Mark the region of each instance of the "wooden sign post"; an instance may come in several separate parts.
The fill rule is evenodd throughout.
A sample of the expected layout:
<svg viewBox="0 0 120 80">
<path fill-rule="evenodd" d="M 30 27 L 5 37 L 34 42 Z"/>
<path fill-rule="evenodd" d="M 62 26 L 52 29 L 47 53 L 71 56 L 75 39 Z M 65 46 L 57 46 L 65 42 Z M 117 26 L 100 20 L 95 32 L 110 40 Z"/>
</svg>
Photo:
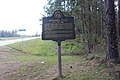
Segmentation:
<svg viewBox="0 0 120 80">
<path fill-rule="evenodd" d="M 65 40 L 71 39 L 75 39 L 75 30 L 74 21 L 74 17 L 65 17 L 61 11 L 60 10 L 56 10 L 51 17 L 43 17 L 42 22 L 43 20 L 42 31 L 42 40 L 52 40 L 57 42 L 58 46 L 58 64 L 59 78 L 61 80 L 62 74 L 61 59 L 61 42 Z"/>
</svg>

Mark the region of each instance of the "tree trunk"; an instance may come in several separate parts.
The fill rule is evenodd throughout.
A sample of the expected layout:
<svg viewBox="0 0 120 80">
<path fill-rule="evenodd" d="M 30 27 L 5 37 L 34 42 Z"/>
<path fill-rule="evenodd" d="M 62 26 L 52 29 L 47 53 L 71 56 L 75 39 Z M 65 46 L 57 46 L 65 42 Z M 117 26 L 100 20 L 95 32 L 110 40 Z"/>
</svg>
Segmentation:
<svg viewBox="0 0 120 80">
<path fill-rule="evenodd" d="M 88 18 L 87 16 L 88 24 L 88 35 L 87 33 L 88 37 L 87 39 L 89 40 L 87 40 L 88 46 L 88 54 L 90 54 L 92 50 L 93 47 L 92 42 L 92 27 L 91 14 L 91 6 L 92 8 L 91 4 L 92 6 L 92 1 L 90 0 L 86 1 L 89 3 L 87 3 L 88 5 L 87 10 L 88 8 Z"/>
<path fill-rule="evenodd" d="M 105 8 L 106 12 L 105 10 L 106 16 L 106 24 L 107 28 L 106 35 L 106 58 L 107 62 L 109 60 L 115 60 L 115 61 L 119 59 L 119 56 L 117 42 L 117 32 L 115 22 L 115 13 L 114 4 L 114 0 L 105 0 Z"/>
<path fill-rule="evenodd" d="M 119 35 L 120 37 L 120 0 L 118 0 L 118 23 Z"/>
</svg>

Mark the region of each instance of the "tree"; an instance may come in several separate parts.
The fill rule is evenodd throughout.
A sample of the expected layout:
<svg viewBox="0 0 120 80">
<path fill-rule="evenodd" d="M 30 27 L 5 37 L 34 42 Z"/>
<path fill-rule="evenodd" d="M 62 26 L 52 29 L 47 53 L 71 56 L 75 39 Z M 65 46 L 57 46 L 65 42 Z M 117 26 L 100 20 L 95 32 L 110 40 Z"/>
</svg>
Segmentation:
<svg viewBox="0 0 120 80">
<path fill-rule="evenodd" d="M 63 11 L 66 16 L 74 16 L 74 20 L 76 32 L 76 37 L 75 41 L 79 43 L 83 43 L 84 47 L 83 49 L 85 52 L 86 53 L 96 53 L 96 50 L 98 54 L 97 44 L 98 45 L 104 48 L 104 45 L 102 45 L 106 42 L 104 41 L 105 27 L 107 31 L 106 30 L 107 35 L 106 40 L 107 49 L 106 58 L 107 60 L 112 59 L 119 59 L 119 55 L 117 49 L 117 34 L 115 20 L 114 0 L 61 0 L 61 11 Z M 52 14 L 57 7 L 56 6 L 56 0 L 49 0 L 49 6 L 46 7 L 46 11 L 48 15 L 50 13 Z M 106 10 L 106 14 L 105 16 L 104 5 L 104 1 L 106 6 L 105 8 Z M 107 27 L 106 28 L 105 21 L 107 25 Z M 57 3 L 59 3 L 59 1 L 57 0 L 58 1 Z M 106 15 L 106 19 L 105 17 Z M 103 51 L 105 51 L 104 49 Z"/>
<path fill-rule="evenodd" d="M 18 37 L 20 35 L 17 34 L 17 30 L 8 31 L 0 30 L 0 37 Z"/>
<path fill-rule="evenodd" d="M 120 37 L 120 0 L 118 0 L 118 23 L 119 35 Z"/>
<path fill-rule="evenodd" d="M 105 0 L 105 8 L 106 12 L 105 10 L 106 16 L 106 24 L 107 28 L 106 35 L 106 60 L 111 60 L 112 59 L 116 61 L 119 59 L 119 56 L 117 42 L 117 33 L 115 21 L 115 10 L 114 5 L 115 7 L 114 2 L 114 0 Z"/>
</svg>

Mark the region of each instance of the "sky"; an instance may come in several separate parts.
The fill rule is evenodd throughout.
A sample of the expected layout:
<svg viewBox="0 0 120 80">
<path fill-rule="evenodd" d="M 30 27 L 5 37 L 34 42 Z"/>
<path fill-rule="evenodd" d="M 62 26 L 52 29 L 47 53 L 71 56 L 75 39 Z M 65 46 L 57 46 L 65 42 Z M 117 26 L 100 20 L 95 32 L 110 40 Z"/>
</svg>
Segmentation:
<svg viewBox="0 0 120 80">
<path fill-rule="evenodd" d="M 43 6 L 47 4 L 47 0 L 0 0 L 0 30 L 13 30 L 26 29 L 26 32 L 25 30 L 24 34 L 31 35 L 38 33 L 41 33 L 42 29 L 41 31 L 42 26 L 40 24 L 42 23 L 38 20 L 41 19 L 42 15 L 40 14 L 44 14 L 44 11 Z"/>
</svg>

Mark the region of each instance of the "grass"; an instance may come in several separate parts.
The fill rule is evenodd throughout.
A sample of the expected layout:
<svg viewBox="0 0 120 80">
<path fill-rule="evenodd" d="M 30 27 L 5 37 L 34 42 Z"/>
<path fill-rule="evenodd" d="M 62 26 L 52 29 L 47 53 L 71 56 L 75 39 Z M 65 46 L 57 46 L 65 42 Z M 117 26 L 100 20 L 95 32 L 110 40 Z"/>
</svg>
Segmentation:
<svg viewBox="0 0 120 80">
<path fill-rule="evenodd" d="M 83 51 L 84 45 L 82 43 L 78 43 L 74 41 L 67 41 L 62 43 L 63 49 L 62 54 L 67 55 L 78 55 L 84 52 L 81 51 Z"/>
<path fill-rule="evenodd" d="M 20 79 L 23 80 L 50 80 L 52 79 L 57 80 L 58 71 L 56 70 L 58 69 L 57 62 L 57 50 L 56 43 L 51 41 L 44 41 L 37 39 L 33 40 L 31 40 L 23 42 L 23 46 L 22 43 L 17 43 L 9 45 L 9 47 L 11 47 L 17 50 L 24 52 L 26 54 L 16 54 L 17 56 L 18 57 L 14 58 L 8 60 L 23 61 L 28 61 L 28 63 L 22 66 L 18 69 L 13 74 L 8 77 L 9 79 L 14 80 Z M 78 47 L 75 46 L 78 45 L 80 50 L 84 46 L 81 44 L 77 44 L 73 42 L 63 42 L 62 45 L 62 50 L 64 51 L 61 53 L 66 55 L 62 56 L 62 60 L 63 76 L 62 80 L 118 80 L 113 77 L 112 77 L 105 75 L 109 73 L 106 73 L 110 71 L 109 67 L 108 69 L 104 63 L 100 63 L 100 60 L 95 59 L 91 60 L 86 60 L 86 58 L 82 56 L 75 55 L 67 55 L 67 53 L 69 54 L 70 51 L 70 53 L 75 52 L 76 48 L 78 51 Z"/>
<path fill-rule="evenodd" d="M 11 40 L 17 39 L 21 39 L 21 37 L 0 37 L 0 41 Z M 24 38 L 31 38 L 29 36 L 25 36 Z"/>
<path fill-rule="evenodd" d="M 2 37 L 1 36 L 0 41 L 11 40 L 16 39 L 20 39 L 22 37 Z"/>
<path fill-rule="evenodd" d="M 11 47 L 15 49 L 23 52 L 29 54 L 40 56 L 42 55 L 49 56 L 57 55 L 57 50 L 54 48 L 56 47 L 54 42 L 50 41 L 43 41 L 39 39 L 34 39 L 36 40 L 32 40 L 26 41 L 22 43 L 18 43 L 9 45 Z"/>
<path fill-rule="evenodd" d="M 0 38 L 0 41 L 4 41 L 6 39 Z"/>
</svg>

